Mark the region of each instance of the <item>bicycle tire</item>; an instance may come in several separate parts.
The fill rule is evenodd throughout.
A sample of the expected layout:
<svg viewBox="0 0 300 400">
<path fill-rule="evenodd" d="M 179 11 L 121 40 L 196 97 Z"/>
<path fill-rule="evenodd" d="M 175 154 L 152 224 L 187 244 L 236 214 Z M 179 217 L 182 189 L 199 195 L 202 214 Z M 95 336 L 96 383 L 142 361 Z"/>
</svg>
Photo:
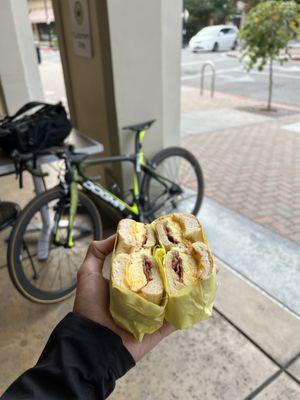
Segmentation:
<svg viewBox="0 0 300 400">
<path fill-rule="evenodd" d="M 27 278 L 20 261 L 20 257 L 23 238 L 26 228 L 34 215 L 44 206 L 55 200 L 61 200 L 65 195 L 59 187 L 55 187 L 42 193 L 29 202 L 20 214 L 15 224 L 10 236 L 7 253 L 9 275 L 16 289 L 25 297 L 34 302 L 48 304 L 59 302 L 64 300 L 73 294 L 76 288 L 76 276 L 73 284 L 68 287 L 58 291 L 50 292 L 41 290 L 32 285 Z M 79 190 L 78 197 L 78 202 L 87 212 L 93 226 L 93 236 L 94 240 L 100 240 L 103 235 L 102 222 L 98 211 L 92 200 L 83 192 Z"/>
<path fill-rule="evenodd" d="M 185 149 L 180 147 L 169 147 L 158 152 L 150 161 L 150 163 L 155 170 L 167 159 L 171 157 L 180 157 L 187 161 L 191 166 L 194 170 L 196 179 L 197 187 L 197 191 L 196 200 L 193 209 L 189 212 L 196 216 L 200 209 L 202 203 L 204 192 L 204 180 L 202 170 L 200 164 L 192 153 Z M 152 176 L 146 173 L 143 179 L 142 184 L 142 189 L 146 196 L 149 203 L 149 192 Z M 149 204 L 146 204 L 146 210 L 149 209 Z M 176 212 L 175 208 L 169 212 Z M 157 215 L 153 215 L 152 218 L 159 216 Z"/>
</svg>

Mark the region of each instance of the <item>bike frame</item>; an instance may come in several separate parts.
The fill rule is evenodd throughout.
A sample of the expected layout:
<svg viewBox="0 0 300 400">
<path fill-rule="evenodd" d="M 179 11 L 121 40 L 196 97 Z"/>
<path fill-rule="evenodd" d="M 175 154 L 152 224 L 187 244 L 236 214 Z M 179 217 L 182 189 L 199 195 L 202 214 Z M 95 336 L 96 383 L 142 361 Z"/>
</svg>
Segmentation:
<svg viewBox="0 0 300 400">
<path fill-rule="evenodd" d="M 72 162 L 67 166 L 67 170 L 71 171 L 72 178 L 70 184 L 70 213 L 67 244 L 71 247 L 73 245 L 72 230 L 77 208 L 78 196 L 78 184 L 88 192 L 100 198 L 119 212 L 121 216 L 134 219 L 143 222 L 162 206 L 166 200 L 159 202 L 160 199 L 166 195 L 169 191 L 170 185 L 173 189 L 173 193 L 170 199 L 175 196 L 182 193 L 181 188 L 175 183 L 157 173 L 152 165 L 145 158 L 142 148 L 142 144 L 146 131 L 144 130 L 136 133 L 135 146 L 135 153 L 126 155 L 103 157 L 85 161 L 81 163 Z M 130 162 L 133 166 L 133 204 L 129 204 L 110 191 L 101 184 L 97 183 L 85 174 L 85 169 L 90 166 L 117 162 Z M 165 189 L 152 203 L 148 210 L 144 212 L 143 205 L 145 199 L 142 193 L 142 174 L 148 174 L 162 185 Z"/>
<path fill-rule="evenodd" d="M 156 172 L 154 168 L 145 158 L 142 148 L 142 142 L 145 135 L 146 131 L 141 131 L 136 133 L 135 148 L 135 153 L 133 154 L 117 156 L 103 157 L 86 161 L 78 166 L 79 179 L 78 182 L 83 188 L 99 197 L 124 215 L 131 218 L 135 218 L 143 221 L 160 207 L 161 205 L 153 204 L 146 213 L 143 209 L 143 203 L 144 197 L 141 192 L 142 180 L 143 174 L 148 174 L 165 187 L 166 192 L 161 194 L 155 201 L 155 203 L 166 193 L 170 185 L 175 186 L 180 193 L 181 191 L 178 185 L 167 178 L 162 176 Z M 133 166 L 133 173 L 132 177 L 133 185 L 133 192 L 134 202 L 130 205 L 116 195 L 100 184 L 97 184 L 87 176 L 84 171 L 85 168 L 90 166 L 111 163 L 115 163 L 117 162 L 130 162 Z"/>
</svg>

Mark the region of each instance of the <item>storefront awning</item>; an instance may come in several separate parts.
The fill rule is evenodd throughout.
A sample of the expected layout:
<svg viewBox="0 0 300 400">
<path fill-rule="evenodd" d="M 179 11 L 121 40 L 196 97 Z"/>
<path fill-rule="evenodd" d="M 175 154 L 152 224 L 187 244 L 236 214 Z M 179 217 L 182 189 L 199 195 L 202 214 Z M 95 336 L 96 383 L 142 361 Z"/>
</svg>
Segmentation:
<svg viewBox="0 0 300 400">
<path fill-rule="evenodd" d="M 30 11 L 29 16 L 29 17 L 31 24 L 48 23 L 52 22 L 54 21 L 54 17 L 53 10 L 54 9 L 48 8 L 47 12 L 44 8 L 42 9 L 35 9 Z"/>
</svg>

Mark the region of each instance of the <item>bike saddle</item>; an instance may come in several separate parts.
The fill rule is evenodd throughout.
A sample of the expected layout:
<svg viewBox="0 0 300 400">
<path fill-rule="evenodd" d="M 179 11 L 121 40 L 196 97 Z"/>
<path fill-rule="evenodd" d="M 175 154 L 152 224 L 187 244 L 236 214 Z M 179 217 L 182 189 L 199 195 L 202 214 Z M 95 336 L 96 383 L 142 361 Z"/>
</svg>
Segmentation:
<svg viewBox="0 0 300 400">
<path fill-rule="evenodd" d="M 149 129 L 151 126 L 156 120 L 155 119 L 141 123 L 128 126 L 124 127 L 123 126 L 123 130 L 130 130 L 136 132 L 138 132 Z"/>
</svg>

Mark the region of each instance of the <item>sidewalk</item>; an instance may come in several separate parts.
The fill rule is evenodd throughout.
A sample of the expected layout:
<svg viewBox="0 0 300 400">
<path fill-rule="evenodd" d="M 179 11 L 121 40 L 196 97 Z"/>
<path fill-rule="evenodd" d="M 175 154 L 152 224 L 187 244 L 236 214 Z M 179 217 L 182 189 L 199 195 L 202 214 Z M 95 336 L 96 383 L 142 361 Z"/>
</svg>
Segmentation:
<svg viewBox="0 0 300 400">
<path fill-rule="evenodd" d="M 300 329 L 300 320 L 286 311 L 222 264 L 219 276 L 219 289 L 213 317 L 206 321 L 188 330 L 175 332 L 148 355 L 124 377 L 118 381 L 117 386 L 110 399 L 126 400 L 150 399 L 165 400 L 181 399 L 222 400 L 237 400 L 254 398 L 273 400 L 298 399 L 300 395 L 300 388 L 298 383 L 300 379 L 300 345 L 297 335 Z M 31 303 L 20 296 L 9 281 L 6 269 L 0 269 L 1 326 L 0 337 L 1 348 L 0 355 L 0 394 L 20 374 L 35 363 L 53 327 L 72 307 L 73 298 L 56 305 L 47 306 Z"/>
<path fill-rule="evenodd" d="M 256 399 L 281 400 L 297 400 L 300 395 L 300 366 L 298 333 L 300 329 L 300 320 L 282 308 L 223 264 L 219 276 L 219 288 L 213 317 L 191 329 L 174 333 L 141 361 L 138 365 L 119 381 L 111 399 L 125 400 L 129 398 L 133 400 L 144 399 L 170 400 L 177 399 L 225 400 L 239 400 L 252 398 L 257 393 Z M 61 318 L 72 309 L 73 298 L 55 305 L 47 306 L 31 303 L 20 296 L 12 286 L 6 268 L 1 268 L 0 273 L 1 328 L 0 333 L 0 394 L 20 374 L 35 363 L 52 329 Z"/>
<path fill-rule="evenodd" d="M 222 263 L 218 279 L 219 287 L 213 317 L 189 330 L 179 331 L 170 336 L 117 383 L 116 391 L 109 398 L 121 400 L 131 399 L 160 400 L 186 399 L 221 400 L 265 399 L 270 400 L 297 400 L 300 395 L 300 343 L 298 339 L 300 328 L 300 319 L 294 316 L 231 270 Z M 35 363 L 51 331 L 58 321 L 72 309 L 73 297 L 59 304 L 46 306 L 32 303 L 22 297 L 14 288 L 9 279 L 3 252 L 0 273 L 1 328 L 0 333 L 0 394 L 20 374 Z M 7 177 L 2 182 L 7 191 L 3 190 L 3 199 L 19 200 L 20 195 L 13 177 Z M 33 196 L 31 182 L 26 176 L 21 200 L 24 204 Z M 5 249 L 6 230 L 1 236 L 1 248 Z"/>
<path fill-rule="evenodd" d="M 280 105 L 277 113 L 257 113 L 252 111 L 258 106 L 264 107 L 264 103 L 234 96 L 217 93 L 214 99 L 210 99 L 208 92 L 201 98 L 198 89 L 190 87 L 183 87 L 182 94 L 182 144 L 196 155 L 203 169 L 205 180 L 205 195 L 228 208 L 237 212 L 295 242 L 300 244 L 300 134 L 300 108 Z"/>
<path fill-rule="evenodd" d="M 300 397 L 299 374 L 299 354 L 300 346 L 294 335 L 300 327 L 300 320 L 292 316 L 229 270 L 226 266 L 222 264 L 219 279 L 220 285 L 213 317 L 197 326 L 185 331 L 178 331 L 168 338 L 125 377 L 120 380 L 110 399 L 154 399 L 169 400 L 173 399 L 230 400 L 248 399 L 285 400 L 296 400 Z M 296 355 L 298 361 L 289 368 L 285 368 Z M 298 371 L 294 376 L 290 371 Z"/>
</svg>

